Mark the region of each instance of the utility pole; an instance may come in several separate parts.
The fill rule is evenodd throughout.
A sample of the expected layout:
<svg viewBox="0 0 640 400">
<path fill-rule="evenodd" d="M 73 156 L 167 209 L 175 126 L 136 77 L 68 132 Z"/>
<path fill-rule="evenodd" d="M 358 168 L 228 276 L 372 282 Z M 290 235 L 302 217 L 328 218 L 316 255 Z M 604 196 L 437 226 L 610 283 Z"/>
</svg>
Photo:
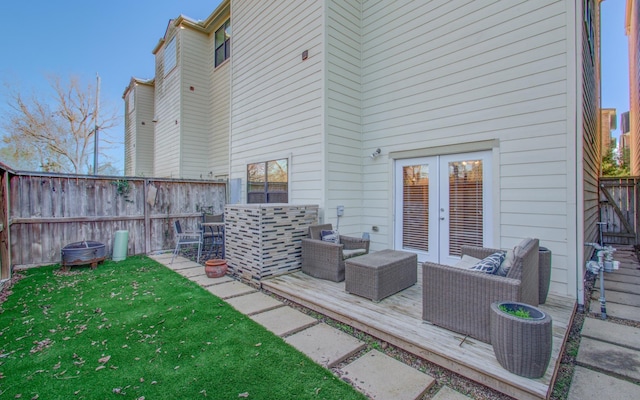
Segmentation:
<svg viewBox="0 0 640 400">
<path fill-rule="evenodd" d="M 93 174 L 97 176 L 98 168 L 98 155 L 99 133 L 98 119 L 99 113 L 99 107 L 100 85 L 100 76 L 96 73 L 97 86 L 96 87 L 96 104 L 94 114 L 94 118 L 95 123 L 94 128 L 94 151 Z"/>
</svg>

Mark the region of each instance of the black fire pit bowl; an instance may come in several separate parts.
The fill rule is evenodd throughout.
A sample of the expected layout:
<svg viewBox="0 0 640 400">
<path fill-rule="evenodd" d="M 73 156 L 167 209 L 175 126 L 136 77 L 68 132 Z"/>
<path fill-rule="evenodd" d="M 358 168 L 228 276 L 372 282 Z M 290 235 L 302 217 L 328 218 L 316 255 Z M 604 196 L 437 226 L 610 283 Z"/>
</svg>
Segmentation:
<svg viewBox="0 0 640 400">
<path fill-rule="evenodd" d="M 104 244 L 96 241 L 84 241 L 80 242 L 77 242 L 66 245 L 61 251 L 62 259 L 61 263 L 63 271 L 68 271 L 71 266 L 90 265 L 91 269 L 95 269 L 98 263 L 104 261 L 106 258 L 106 249 Z"/>
</svg>

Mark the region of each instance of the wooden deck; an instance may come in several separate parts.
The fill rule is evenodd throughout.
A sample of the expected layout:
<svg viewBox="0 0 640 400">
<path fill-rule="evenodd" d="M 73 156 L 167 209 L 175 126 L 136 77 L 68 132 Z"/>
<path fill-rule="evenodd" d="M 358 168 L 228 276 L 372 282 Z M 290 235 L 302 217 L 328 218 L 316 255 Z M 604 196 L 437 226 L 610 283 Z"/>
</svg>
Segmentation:
<svg viewBox="0 0 640 400">
<path fill-rule="evenodd" d="M 550 396 L 559 363 L 559 358 L 565 343 L 575 310 L 575 299 L 549 295 L 546 304 L 539 306 L 552 316 L 554 341 L 550 366 L 541 379 L 530 379 L 518 376 L 507 371 L 497 362 L 491 345 L 469 338 L 463 341 L 463 335 L 435 326 L 422 320 L 421 270 L 419 270 L 417 284 L 378 303 L 345 292 L 343 284 L 314 278 L 300 272 L 282 275 L 261 282 L 264 289 L 353 327 L 486 386 L 518 399 L 546 399 Z"/>
</svg>

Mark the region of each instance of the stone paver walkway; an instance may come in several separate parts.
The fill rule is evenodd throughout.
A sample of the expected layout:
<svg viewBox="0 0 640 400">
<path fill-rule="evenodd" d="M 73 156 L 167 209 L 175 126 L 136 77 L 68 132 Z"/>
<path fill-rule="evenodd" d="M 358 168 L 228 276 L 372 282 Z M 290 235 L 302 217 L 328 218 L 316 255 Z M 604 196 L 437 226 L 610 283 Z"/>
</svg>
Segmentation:
<svg viewBox="0 0 640 400">
<path fill-rule="evenodd" d="M 337 329 L 333 328 L 266 295 L 247 285 L 227 277 L 213 279 L 206 277 L 203 266 L 180 256 L 171 263 L 171 253 L 149 256 L 178 273 L 206 288 L 211 293 L 219 297 L 275 334 L 284 337 L 285 341 L 298 349 L 320 365 L 331 368 L 352 357 L 356 359 L 339 369 L 338 374 L 372 399 L 389 400 L 419 399 L 435 382 L 434 378 L 382 353 L 374 350 L 359 355 L 366 347 L 365 343 Z M 461 400 L 469 398 L 447 387 L 443 387 L 435 397 L 439 400 Z"/>
<path fill-rule="evenodd" d="M 640 321 L 640 265 L 632 246 L 620 246 L 614 254 L 614 258 L 620 262 L 620 269 L 604 274 L 605 309 L 608 319 L 601 319 L 600 282 L 597 278 L 591 295 L 590 312 L 596 314 L 596 318 L 589 316 L 585 319 L 581 333 L 581 340 L 577 357 L 577 362 L 568 398 L 570 400 L 578 400 L 591 398 L 612 399 L 640 399 L 640 328 L 614 323 L 609 318 L 615 318 L 633 321 Z"/>
<path fill-rule="evenodd" d="M 350 358 L 354 360 L 337 370 L 338 374 L 372 399 L 417 399 L 423 396 L 435 382 L 434 378 L 384 354 L 375 350 L 360 354 L 366 347 L 365 343 L 296 310 L 250 286 L 228 277 L 213 279 L 207 278 L 202 265 L 178 256 L 171 264 L 171 253 L 149 256 L 162 264 L 202 286 L 274 333 L 321 365 L 331 368 Z M 574 374 L 568 400 L 580 400 L 590 398 L 617 399 L 640 399 L 640 328 L 615 323 L 608 319 L 600 319 L 600 282 L 596 280 L 590 304 L 590 315 L 584 321 Z M 620 270 L 604 274 L 606 316 L 640 322 L 640 265 L 632 246 L 618 247 L 614 256 L 620 263 Z M 439 400 L 463 400 L 469 398 L 444 385 L 432 398 Z"/>
</svg>

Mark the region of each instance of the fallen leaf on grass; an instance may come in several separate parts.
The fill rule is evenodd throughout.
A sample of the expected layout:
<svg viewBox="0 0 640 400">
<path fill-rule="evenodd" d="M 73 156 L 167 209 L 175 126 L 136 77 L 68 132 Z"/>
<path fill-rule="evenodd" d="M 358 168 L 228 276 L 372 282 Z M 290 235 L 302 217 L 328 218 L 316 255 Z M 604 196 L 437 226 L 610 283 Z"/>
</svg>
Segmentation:
<svg viewBox="0 0 640 400">
<path fill-rule="evenodd" d="M 41 351 L 46 348 L 50 347 L 53 343 L 52 340 L 47 338 L 41 341 L 36 341 L 32 342 L 36 345 L 30 351 L 31 355 Z"/>
<path fill-rule="evenodd" d="M 106 368 L 104 365 L 100 365 L 102 366 L 98 366 L 95 370 L 96 371 Z"/>
<path fill-rule="evenodd" d="M 101 357 L 98 361 L 98 362 L 103 364 L 108 362 L 110 360 L 111 356 L 103 356 L 105 357 Z"/>
</svg>

